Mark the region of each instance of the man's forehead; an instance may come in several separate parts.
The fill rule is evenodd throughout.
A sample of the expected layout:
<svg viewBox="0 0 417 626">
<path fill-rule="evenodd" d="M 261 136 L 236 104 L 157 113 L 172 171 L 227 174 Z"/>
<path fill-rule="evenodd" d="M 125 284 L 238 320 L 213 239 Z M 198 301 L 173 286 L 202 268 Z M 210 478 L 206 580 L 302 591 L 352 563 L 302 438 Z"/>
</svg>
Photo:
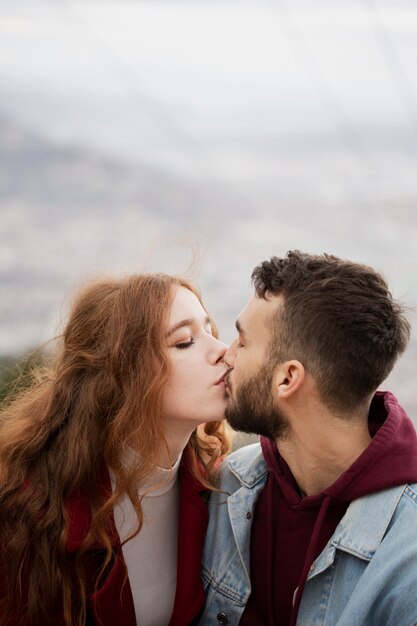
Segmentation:
<svg viewBox="0 0 417 626">
<path fill-rule="evenodd" d="M 282 300 L 282 296 L 270 294 L 267 299 L 265 299 L 254 294 L 253 294 L 239 315 L 237 325 L 241 327 L 243 331 L 249 328 L 253 329 L 260 328 L 264 328 L 269 320 L 276 312 L 281 305 Z"/>
</svg>

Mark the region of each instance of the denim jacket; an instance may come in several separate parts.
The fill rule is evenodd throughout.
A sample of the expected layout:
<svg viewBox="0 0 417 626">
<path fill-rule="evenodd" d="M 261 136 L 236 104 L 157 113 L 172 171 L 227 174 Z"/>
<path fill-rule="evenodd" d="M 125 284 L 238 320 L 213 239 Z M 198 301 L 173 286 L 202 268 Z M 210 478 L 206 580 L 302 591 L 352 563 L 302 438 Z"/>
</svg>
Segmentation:
<svg viewBox="0 0 417 626">
<path fill-rule="evenodd" d="M 393 487 L 353 501 L 326 546 L 311 567 L 303 593 L 296 626 L 417 626 L 417 484 Z M 221 492 L 213 493 L 210 503 L 210 518 L 203 558 L 202 574 L 206 591 L 206 605 L 199 623 L 204 626 L 223 624 L 237 626 L 251 591 L 250 578 L 250 532 L 256 501 L 266 482 L 268 469 L 258 443 L 241 449 L 231 455 L 221 468 Z"/>
</svg>

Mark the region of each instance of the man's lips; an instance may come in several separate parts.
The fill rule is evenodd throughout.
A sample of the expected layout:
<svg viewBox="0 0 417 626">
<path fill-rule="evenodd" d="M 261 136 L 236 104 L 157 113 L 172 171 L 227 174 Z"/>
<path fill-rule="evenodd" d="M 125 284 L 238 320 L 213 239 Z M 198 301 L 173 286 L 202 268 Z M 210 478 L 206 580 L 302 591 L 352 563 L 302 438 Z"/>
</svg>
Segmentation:
<svg viewBox="0 0 417 626">
<path fill-rule="evenodd" d="M 216 385 L 221 385 L 228 389 L 228 376 L 232 370 L 234 368 L 229 368 L 217 381 L 215 384 Z"/>
<path fill-rule="evenodd" d="M 222 375 L 215 384 L 217 385 L 218 384 L 223 383 L 227 385 L 227 378 L 233 368 L 228 368 Z"/>
</svg>

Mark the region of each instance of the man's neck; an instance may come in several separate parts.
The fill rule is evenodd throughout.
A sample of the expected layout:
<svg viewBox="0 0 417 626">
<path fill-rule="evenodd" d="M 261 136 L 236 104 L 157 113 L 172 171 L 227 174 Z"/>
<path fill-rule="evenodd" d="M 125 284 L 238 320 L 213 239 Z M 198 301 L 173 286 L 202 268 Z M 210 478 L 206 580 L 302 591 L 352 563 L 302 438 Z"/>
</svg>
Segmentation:
<svg viewBox="0 0 417 626">
<path fill-rule="evenodd" d="M 303 420 L 302 427 L 297 430 L 292 428 L 286 439 L 276 439 L 276 445 L 281 455 L 288 465 L 303 495 L 309 496 L 319 494 L 337 480 L 341 474 L 347 470 L 369 445 L 371 439 L 366 420 L 357 418 L 350 420 L 327 416 L 325 418 L 317 419 Z"/>
</svg>

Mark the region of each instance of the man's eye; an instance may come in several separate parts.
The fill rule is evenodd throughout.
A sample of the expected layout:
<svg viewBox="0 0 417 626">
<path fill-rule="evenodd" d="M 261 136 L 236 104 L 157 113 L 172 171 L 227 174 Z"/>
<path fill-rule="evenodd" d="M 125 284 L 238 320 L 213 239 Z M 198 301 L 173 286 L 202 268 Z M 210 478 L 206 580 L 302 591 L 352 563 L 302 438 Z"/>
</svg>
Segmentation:
<svg viewBox="0 0 417 626">
<path fill-rule="evenodd" d="M 189 347 L 196 342 L 192 339 L 190 341 L 178 343 L 179 344 L 175 344 L 175 347 L 179 349 L 184 349 Z"/>
</svg>

